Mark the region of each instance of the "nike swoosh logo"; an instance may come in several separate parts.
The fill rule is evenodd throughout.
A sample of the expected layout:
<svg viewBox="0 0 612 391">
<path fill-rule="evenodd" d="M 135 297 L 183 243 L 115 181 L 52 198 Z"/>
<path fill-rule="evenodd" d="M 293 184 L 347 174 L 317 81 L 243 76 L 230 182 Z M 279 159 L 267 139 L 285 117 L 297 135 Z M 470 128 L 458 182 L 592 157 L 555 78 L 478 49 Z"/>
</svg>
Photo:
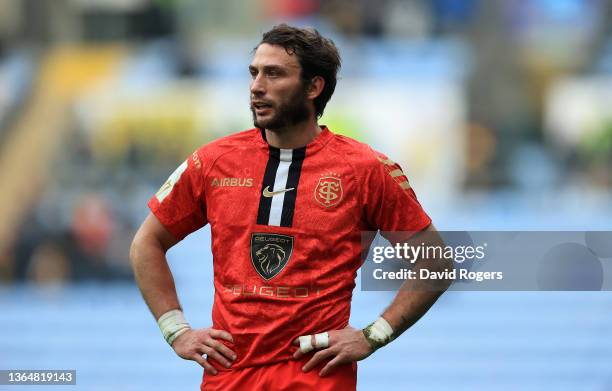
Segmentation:
<svg viewBox="0 0 612 391">
<path fill-rule="evenodd" d="M 294 188 L 284 189 L 276 191 L 273 191 L 273 192 L 269 190 L 269 186 L 267 186 L 263 191 L 263 196 L 268 198 L 272 197 L 276 195 L 282 194 L 286 192 L 294 190 Z"/>
</svg>

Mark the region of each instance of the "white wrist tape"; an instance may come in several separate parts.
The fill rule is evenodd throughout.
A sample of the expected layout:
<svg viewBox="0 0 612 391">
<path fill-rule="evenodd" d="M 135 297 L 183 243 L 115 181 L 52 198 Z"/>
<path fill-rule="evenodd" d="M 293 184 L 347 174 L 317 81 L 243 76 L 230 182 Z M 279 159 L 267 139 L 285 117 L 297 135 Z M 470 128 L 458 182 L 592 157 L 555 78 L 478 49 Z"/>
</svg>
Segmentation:
<svg viewBox="0 0 612 391">
<path fill-rule="evenodd" d="M 327 348 L 329 345 L 329 333 L 327 332 L 323 332 L 325 333 L 321 333 L 315 334 L 315 348 L 319 349 L 322 348 Z"/>
<path fill-rule="evenodd" d="M 185 332 L 191 329 L 190 325 L 186 320 L 181 310 L 175 309 L 167 312 L 162 315 L 157 321 L 161 331 L 165 339 L 171 347 L 175 339 L 177 338 Z"/>
<path fill-rule="evenodd" d="M 373 349 L 377 349 L 385 345 L 393 339 L 393 329 L 385 319 L 380 316 L 378 319 L 363 330 L 365 336 L 368 341 Z"/>
</svg>

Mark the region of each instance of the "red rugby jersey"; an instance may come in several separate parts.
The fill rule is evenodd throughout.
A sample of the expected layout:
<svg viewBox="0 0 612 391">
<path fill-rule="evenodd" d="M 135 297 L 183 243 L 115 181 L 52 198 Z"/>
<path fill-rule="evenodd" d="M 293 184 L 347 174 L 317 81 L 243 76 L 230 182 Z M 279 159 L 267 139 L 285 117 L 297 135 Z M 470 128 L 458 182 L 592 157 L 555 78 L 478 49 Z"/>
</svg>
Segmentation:
<svg viewBox="0 0 612 391">
<path fill-rule="evenodd" d="M 179 240 L 208 223 L 211 227 L 215 294 L 212 316 L 214 328 L 226 330 L 233 335 L 234 344 L 228 344 L 238 355 L 232 369 L 260 365 L 290 359 L 295 349 L 291 344 L 297 336 L 344 328 L 349 322 L 351 297 L 357 270 L 361 264 L 361 231 L 420 231 L 432 222 L 423 210 L 400 167 L 365 144 L 337 135 L 322 126 L 322 131 L 307 147 L 291 150 L 271 147 L 265 140 L 265 133 L 256 128 L 216 140 L 198 149 L 177 169 L 149 202 L 150 209 L 163 225 Z"/>
</svg>

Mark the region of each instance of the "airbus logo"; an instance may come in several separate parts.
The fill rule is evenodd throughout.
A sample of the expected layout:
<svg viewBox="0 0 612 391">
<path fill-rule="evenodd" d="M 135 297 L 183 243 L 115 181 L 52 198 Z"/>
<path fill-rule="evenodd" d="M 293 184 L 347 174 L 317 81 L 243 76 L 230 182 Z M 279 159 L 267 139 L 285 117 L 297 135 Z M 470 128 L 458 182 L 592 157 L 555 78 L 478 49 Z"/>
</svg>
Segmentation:
<svg viewBox="0 0 612 391">
<path fill-rule="evenodd" d="M 253 187 L 253 178 L 213 178 L 211 182 L 211 187 Z"/>
</svg>

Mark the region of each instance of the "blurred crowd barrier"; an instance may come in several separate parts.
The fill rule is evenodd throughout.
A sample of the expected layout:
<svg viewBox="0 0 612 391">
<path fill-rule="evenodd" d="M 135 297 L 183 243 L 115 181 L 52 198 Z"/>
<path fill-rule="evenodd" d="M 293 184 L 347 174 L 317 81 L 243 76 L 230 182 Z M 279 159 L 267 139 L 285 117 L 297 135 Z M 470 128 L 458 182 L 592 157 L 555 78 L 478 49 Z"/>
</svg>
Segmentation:
<svg viewBox="0 0 612 391">
<path fill-rule="evenodd" d="M 612 0 L 525 0 L 521 1 L 445 0 L 322 1 L 316 0 L 201 1 L 145 0 L 6 0 L 0 3 L 0 177 L 3 218 L 0 222 L 0 282 L 34 281 L 40 284 L 95 280 L 132 279 L 127 257 L 131 237 L 147 212 L 146 202 L 173 169 L 198 146 L 215 138 L 253 126 L 248 107 L 249 60 L 262 32 L 279 22 L 313 26 L 334 39 L 344 59 L 337 90 L 320 121 L 336 132 L 367 142 L 401 164 L 429 213 L 447 229 L 479 229 L 478 222 L 487 222 L 487 230 L 507 228 L 509 204 L 519 211 L 511 216 L 514 229 L 565 227 L 587 229 L 589 220 L 610 213 L 612 152 Z M 552 205 L 563 215 L 556 220 L 548 215 L 535 222 L 533 217 Z"/>
</svg>

